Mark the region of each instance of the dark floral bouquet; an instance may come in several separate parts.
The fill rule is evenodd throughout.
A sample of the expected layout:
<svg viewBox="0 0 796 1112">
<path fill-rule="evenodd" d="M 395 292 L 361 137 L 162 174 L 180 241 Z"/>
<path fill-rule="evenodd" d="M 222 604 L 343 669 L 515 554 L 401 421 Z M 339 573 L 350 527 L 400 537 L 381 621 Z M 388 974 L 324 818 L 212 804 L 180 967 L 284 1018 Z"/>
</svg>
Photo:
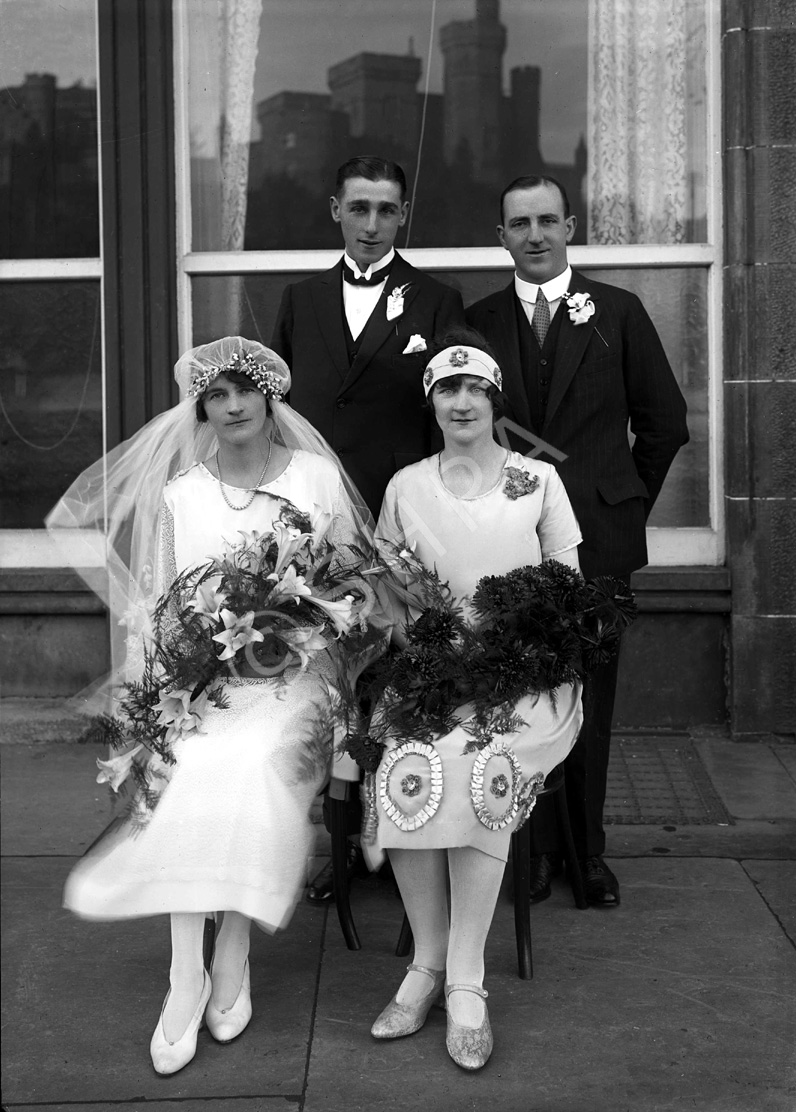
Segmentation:
<svg viewBox="0 0 796 1112">
<path fill-rule="evenodd" d="M 125 684 L 114 715 L 94 718 L 83 740 L 103 742 L 125 753 L 101 762 L 98 782 L 108 782 L 115 791 L 131 775 L 146 809 L 153 807 L 174 760 L 173 742 L 192 731 L 200 731 L 208 703 L 226 709 L 225 684 L 234 677 L 268 677 L 285 683 L 288 668 L 304 669 L 316 654 L 329 652 L 342 689 L 349 698 L 362 660 L 379 653 L 385 635 L 367 620 L 374 610 L 374 593 L 364 573 L 374 557 L 351 544 L 342 551 L 329 541 L 330 514 L 314 532 L 308 517 L 287 506 L 269 533 L 246 532 L 218 558 L 179 574 L 155 607 L 140 680 Z"/>
<path fill-rule="evenodd" d="M 354 730 L 347 739 L 347 752 L 367 771 L 375 771 L 384 747 L 383 737 L 430 742 L 461 724 L 470 736 L 467 750 L 482 749 L 495 735 L 508 733 L 524 725 L 515 708 L 519 699 L 547 692 L 554 698 L 557 687 L 578 680 L 616 653 L 622 632 L 636 617 L 634 594 L 623 581 L 606 576 L 587 581 L 575 570 L 553 560 L 480 579 L 470 601 L 472 620 L 467 620 L 445 583 L 404 548 L 387 560 L 394 576 L 397 571 L 406 585 L 404 599 L 420 615 L 405 625 L 405 647 L 380 661 L 374 670 L 369 697 L 378 708 L 367 734 Z"/>
</svg>

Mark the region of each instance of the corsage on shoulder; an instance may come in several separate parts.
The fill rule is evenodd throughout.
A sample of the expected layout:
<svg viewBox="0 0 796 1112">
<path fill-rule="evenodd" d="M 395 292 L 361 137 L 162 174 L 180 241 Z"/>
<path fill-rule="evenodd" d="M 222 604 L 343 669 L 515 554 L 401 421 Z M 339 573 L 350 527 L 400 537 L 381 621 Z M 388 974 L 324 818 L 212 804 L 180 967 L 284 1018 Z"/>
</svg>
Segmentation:
<svg viewBox="0 0 796 1112">
<path fill-rule="evenodd" d="M 503 490 L 505 496 L 511 500 L 516 500 L 536 490 L 539 484 L 538 475 L 531 475 L 521 468 L 513 467 L 505 467 L 504 472 L 506 479 Z"/>
</svg>

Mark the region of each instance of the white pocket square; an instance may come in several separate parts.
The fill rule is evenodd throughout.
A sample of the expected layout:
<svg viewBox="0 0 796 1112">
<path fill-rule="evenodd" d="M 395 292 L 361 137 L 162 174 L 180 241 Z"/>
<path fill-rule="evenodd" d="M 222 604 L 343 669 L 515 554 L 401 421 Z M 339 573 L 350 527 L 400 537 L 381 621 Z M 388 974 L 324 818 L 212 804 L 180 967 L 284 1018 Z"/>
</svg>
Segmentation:
<svg viewBox="0 0 796 1112">
<path fill-rule="evenodd" d="M 402 354 L 413 354 L 423 352 L 427 350 L 427 345 L 422 335 L 414 334 L 410 338 Z"/>
</svg>

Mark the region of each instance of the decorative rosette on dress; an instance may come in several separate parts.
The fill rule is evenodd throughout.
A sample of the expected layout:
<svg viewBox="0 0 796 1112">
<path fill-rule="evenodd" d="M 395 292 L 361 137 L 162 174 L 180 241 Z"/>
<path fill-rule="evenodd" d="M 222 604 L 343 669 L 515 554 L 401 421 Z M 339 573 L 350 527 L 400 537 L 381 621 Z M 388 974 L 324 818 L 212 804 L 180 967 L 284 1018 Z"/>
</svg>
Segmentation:
<svg viewBox="0 0 796 1112">
<path fill-rule="evenodd" d="M 378 774 L 378 791 L 384 811 L 393 823 L 404 831 L 413 831 L 424 825 L 436 812 L 442 799 L 443 783 L 442 763 L 438 754 L 432 745 L 420 742 L 405 742 L 389 752 L 383 761 Z"/>
</svg>

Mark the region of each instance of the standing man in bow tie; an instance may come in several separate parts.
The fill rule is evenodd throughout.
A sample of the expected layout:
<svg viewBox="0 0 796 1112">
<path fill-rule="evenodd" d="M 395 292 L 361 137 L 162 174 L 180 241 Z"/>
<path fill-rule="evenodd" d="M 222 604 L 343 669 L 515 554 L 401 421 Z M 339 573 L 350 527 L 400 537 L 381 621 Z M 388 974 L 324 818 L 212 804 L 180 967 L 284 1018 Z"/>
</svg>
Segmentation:
<svg viewBox="0 0 796 1112">
<path fill-rule="evenodd" d="M 593 281 L 570 269 L 566 251 L 577 226 L 564 189 L 554 178 L 529 176 L 516 179 L 502 193 L 498 237 L 515 262 L 515 274 L 509 286 L 469 307 L 466 320 L 490 341 L 502 371 L 512 447 L 556 465 L 581 527 L 580 566 L 586 578 L 609 574 L 624 579 L 647 562 L 645 524 L 677 450 L 687 442 L 686 406 L 654 326 L 638 297 L 622 289 Z M 589 903 L 606 908 L 620 904 L 619 882 L 603 859 L 605 836 L 602 822 L 618 661 L 617 656 L 590 676 L 584 686 L 584 722 L 580 737 L 566 761 L 567 800 Z M 531 880 L 531 902 L 538 902 L 550 895 L 550 879 L 561 871 L 562 859 L 550 799 L 543 799 L 533 813 L 532 830 L 535 849 Z M 629 444 L 628 426 L 635 439 Z"/>
<path fill-rule="evenodd" d="M 345 246 L 343 258 L 329 271 L 285 288 L 271 344 L 290 366 L 292 374 L 291 405 L 317 428 L 332 446 L 377 519 L 385 487 L 396 470 L 431 454 L 433 415 L 424 405 L 422 376 L 433 337 L 465 321 L 461 294 L 411 266 L 393 249 L 398 229 L 405 224 L 409 210 L 404 172 L 398 164 L 378 157 L 362 156 L 348 161 L 338 169 L 334 194 L 330 199 L 332 219 L 340 226 Z"/>
<path fill-rule="evenodd" d="M 434 336 L 465 322 L 461 294 L 411 266 L 394 249 L 395 240 L 409 213 L 405 175 L 399 164 L 373 155 L 350 159 L 339 168 L 330 202 L 332 219 L 340 226 L 346 251 L 340 261 L 327 272 L 285 287 L 271 343 L 291 368 L 290 404 L 329 441 L 377 520 L 386 486 L 396 471 L 431 454 L 435 425 L 431 411 L 426 406 L 422 378 Z M 333 897 L 331 871 L 328 865 L 310 884 L 306 897 L 310 903 L 324 903 Z M 359 847 L 349 842 L 349 877 L 363 865 Z M 349 829 L 358 828 L 358 802 L 349 804 Z"/>
</svg>

